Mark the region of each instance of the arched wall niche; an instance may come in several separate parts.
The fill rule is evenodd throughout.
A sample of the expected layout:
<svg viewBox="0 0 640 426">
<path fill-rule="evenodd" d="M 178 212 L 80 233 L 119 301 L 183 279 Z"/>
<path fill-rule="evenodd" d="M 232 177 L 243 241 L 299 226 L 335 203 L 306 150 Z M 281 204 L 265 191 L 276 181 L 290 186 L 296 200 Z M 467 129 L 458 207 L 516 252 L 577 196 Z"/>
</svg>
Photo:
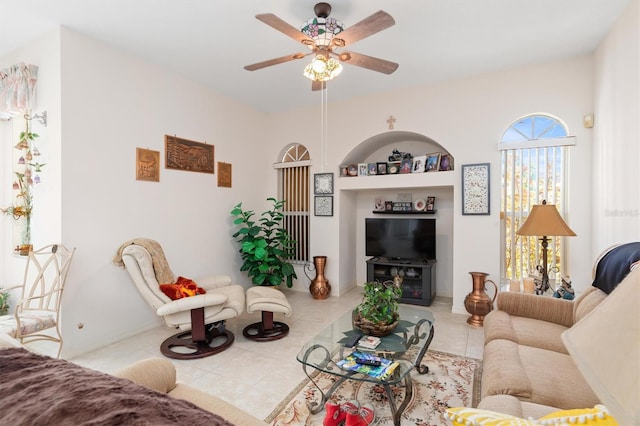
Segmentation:
<svg viewBox="0 0 640 426">
<path fill-rule="evenodd" d="M 376 156 L 380 157 L 376 161 L 385 161 L 392 151 L 396 147 L 401 151 L 411 152 L 415 155 L 425 154 L 429 152 L 440 152 L 452 154 L 438 142 L 427 136 L 418 133 L 406 131 L 390 131 L 375 135 L 363 141 L 345 156 L 342 164 L 352 164 L 366 161 L 372 157 Z M 425 152 L 415 152 L 412 147 L 425 147 Z M 381 158 L 380 153 L 384 149 L 388 150 L 388 154 Z"/>
</svg>

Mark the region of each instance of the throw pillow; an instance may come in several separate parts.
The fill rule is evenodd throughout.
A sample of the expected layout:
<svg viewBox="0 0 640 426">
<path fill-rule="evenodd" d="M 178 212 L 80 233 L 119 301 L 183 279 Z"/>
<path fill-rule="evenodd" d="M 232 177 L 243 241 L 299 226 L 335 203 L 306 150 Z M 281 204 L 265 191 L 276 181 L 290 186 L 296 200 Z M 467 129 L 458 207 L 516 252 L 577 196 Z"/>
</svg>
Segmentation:
<svg viewBox="0 0 640 426">
<path fill-rule="evenodd" d="M 194 296 L 200 294 L 205 294 L 206 290 L 202 288 L 198 287 L 196 283 L 190 279 L 179 276 L 177 279 L 175 284 L 160 284 L 161 291 L 171 299 L 175 300 L 186 297 Z"/>
<path fill-rule="evenodd" d="M 447 409 L 448 416 L 453 426 L 530 426 L 553 425 L 586 425 L 609 426 L 618 426 L 618 424 L 603 405 L 596 405 L 594 408 L 565 410 L 555 412 L 537 419 L 524 419 L 501 413 L 485 410 L 464 407 Z"/>
</svg>

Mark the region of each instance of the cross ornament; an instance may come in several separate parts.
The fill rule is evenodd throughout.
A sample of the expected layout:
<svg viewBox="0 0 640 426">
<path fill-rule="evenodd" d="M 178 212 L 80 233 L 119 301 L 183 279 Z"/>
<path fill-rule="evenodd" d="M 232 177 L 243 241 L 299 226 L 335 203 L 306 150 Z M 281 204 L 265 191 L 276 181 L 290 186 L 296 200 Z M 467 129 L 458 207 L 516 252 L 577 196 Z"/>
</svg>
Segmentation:
<svg viewBox="0 0 640 426">
<path fill-rule="evenodd" d="M 389 130 L 393 130 L 394 128 L 394 124 L 396 121 L 396 119 L 392 116 L 388 116 L 390 117 L 386 120 L 388 124 L 388 128 Z"/>
</svg>

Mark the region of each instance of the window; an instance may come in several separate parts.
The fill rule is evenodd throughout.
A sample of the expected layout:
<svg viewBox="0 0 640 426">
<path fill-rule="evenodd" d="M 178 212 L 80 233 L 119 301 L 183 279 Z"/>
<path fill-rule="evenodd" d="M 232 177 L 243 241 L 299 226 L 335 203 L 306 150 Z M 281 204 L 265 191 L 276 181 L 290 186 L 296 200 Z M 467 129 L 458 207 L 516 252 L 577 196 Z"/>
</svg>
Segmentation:
<svg viewBox="0 0 640 426">
<path fill-rule="evenodd" d="M 561 215 L 565 218 L 565 212 L 567 187 L 566 176 L 568 157 L 568 145 L 575 145 L 575 138 L 568 135 L 567 127 L 557 118 L 547 114 L 533 114 L 521 118 L 512 123 L 504 133 L 499 146 L 501 153 L 501 203 L 502 277 L 506 279 L 517 279 L 528 276 L 541 262 L 541 248 L 537 237 L 528 237 L 515 235 L 518 230 L 525 221 L 533 205 L 541 204 L 543 200 L 556 205 Z M 551 279 L 555 277 L 554 272 L 563 271 L 563 261 L 566 257 L 562 243 L 562 238 L 552 238 L 549 248 L 548 259 Z"/>
<path fill-rule="evenodd" d="M 296 250 L 292 262 L 301 264 L 309 262 L 309 214 L 310 196 L 309 192 L 310 186 L 309 176 L 310 156 L 308 150 L 301 144 L 292 144 L 285 149 L 280 163 L 276 163 L 274 167 L 278 170 L 279 192 L 279 197 L 285 200 L 283 226 L 296 242 Z"/>
</svg>

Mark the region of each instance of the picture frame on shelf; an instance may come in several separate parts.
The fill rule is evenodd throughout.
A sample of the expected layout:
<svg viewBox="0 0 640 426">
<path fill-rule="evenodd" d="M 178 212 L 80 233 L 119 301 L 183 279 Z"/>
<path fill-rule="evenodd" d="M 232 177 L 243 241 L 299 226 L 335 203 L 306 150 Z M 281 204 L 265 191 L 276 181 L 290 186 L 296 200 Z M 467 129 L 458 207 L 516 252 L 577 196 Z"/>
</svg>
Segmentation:
<svg viewBox="0 0 640 426">
<path fill-rule="evenodd" d="M 439 169 L 440 158 L 440 154 L 439 152 L 437 153 L 432 153 L 427 155 L 425 171 L 428 172 L 434 171 L 438 171 Z"/>
<path fill-rule="evenodd" d="M 400 170 L 401 165 L 401 161 L 391 161 L 393 162 L 388 162 L 387 169 L 387 173 L 390 174 L 398 174 Z"/>
<path fill-rule="evenodd" d="M 368 164 L 366 163 L 359 163 L 358 166 L 358 176 L 367 176 L 368 174 Z"/>
<path fill-rule="evenodd" d="M 377 163 L 368 163 L 368 175 L 377 175 Z"/>
<path fill-rule="evenodd" d="M 377 174 L 379 175 L 383 175 L 387 174 L 387 163 L 385 162 L 378 162 L 377 165 Z"/>
<path fill-rule="evenodd" d="M 355 164 L 350 164 L 348 167 L 348 176 L 353 177 L 358 176 L 358 166 Z"/>
<path fill-rule="evenodd" d="M 427 158 L 426 154 L 421 156 L 417 156 L 413 157 L 412 169 L 412 173 L 422 173 L 426 170 L 425 169 Z"/>
<path fill-rule="evenodd" d="M 427 198 L 425 211 L 434 211 L 435 209 L 435 201 L 436 197 L 434 196 L 428 196 Z"/>
<path fill-rule="evenodd" d="M 448 171 L 453 170 L 453 159 L 451 155 L 449 154 L 442 154 L 440 158 L 439 171 Z"/>
<path fill-rule="evenodd" d="M 333 216 L 333 196 L 314 196 L 314 212 L 315 216 Z"/>
<path fill-rule="evenodd" d="M 462 215 L 490 215 L 490 163 L 478 163 L 476 164 L 470 164 L 462 165 L 461 169 L 462 177 Z"/>
<path fill-rule="evenodd" d="M 401 164 L 399 173 L 402 174 L 406 174 L 411 173 L 413 165 L 413 163 L 412 158 L 406 158 L 402 160 L 401 159 Z"/>
<path fill-rule="evenodd" d="M 315 173 L 314 176 L 314 194 L 333 194 L 334 190 L 334 178 L 333 180 L 334 174 L 332 173 Z"/>
<path fill-rule="evenodd" d="M 340 167 L 340 176 L 343 177 L 348 177 L 348 166 L 344 165 L 343 165 L 341 166 Z"/>
<path fill-rule="evenodd" d="M 385 206 L 385 202 L 383 198 L 381 197 L 376 197 L 374 201 L 374 210 L 377 211 L 383 211 L 386 209 Z"/>
</svg>

